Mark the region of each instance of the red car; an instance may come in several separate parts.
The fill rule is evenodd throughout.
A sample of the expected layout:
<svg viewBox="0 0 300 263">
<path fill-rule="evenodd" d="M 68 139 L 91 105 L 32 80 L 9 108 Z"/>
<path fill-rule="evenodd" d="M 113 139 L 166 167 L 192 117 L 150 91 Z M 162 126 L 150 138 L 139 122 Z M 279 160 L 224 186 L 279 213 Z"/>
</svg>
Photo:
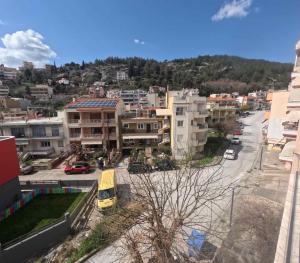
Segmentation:
<svg viewBox="0 0 300 263">
<path fill-rule="evenodd" d="M 242 130 L 235 130 L 233 133 L 233 135 L 242 135 Z"/>
<path fill-rule="evenodd" d="M 78 163 L 74 163 L 72 166 L 68 165 L 65 167 L 64 172 L 67 174 L 76 174 L 89 173 L 91 169 L 89 163 L 85 162 L 76 162 Z"/>
</svg>

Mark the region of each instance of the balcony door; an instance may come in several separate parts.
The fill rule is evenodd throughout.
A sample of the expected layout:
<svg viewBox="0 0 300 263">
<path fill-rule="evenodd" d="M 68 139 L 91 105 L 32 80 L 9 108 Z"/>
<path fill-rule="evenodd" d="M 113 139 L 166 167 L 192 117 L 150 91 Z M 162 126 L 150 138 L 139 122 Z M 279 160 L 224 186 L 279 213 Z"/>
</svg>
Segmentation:
<svg viewBox="0 0 300 263">
<path fill-rule="evenodd" d="M 151 124 L 146 124 L 146 129 L 147 133 L 150 133 L 151 131 Z"/>
</svg>

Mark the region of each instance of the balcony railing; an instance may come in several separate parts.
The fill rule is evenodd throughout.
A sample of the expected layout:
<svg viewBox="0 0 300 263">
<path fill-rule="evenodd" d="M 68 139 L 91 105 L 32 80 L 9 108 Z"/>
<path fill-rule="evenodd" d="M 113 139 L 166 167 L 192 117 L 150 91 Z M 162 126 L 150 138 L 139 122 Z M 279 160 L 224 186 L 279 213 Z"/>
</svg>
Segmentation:
<svg viewBox="0 0 300 263">
<path fill-rule="evenodd" d="M 70 138 L 80 138 L 81 134 L 79 133 L 73 133 L 75 134 L 70 134 Z"/>
<path fill-rule="evenodd" d="M 69 123 L 71 124 L 75 124 L 79 123 L 79 119 L 69 119 Z"/>
<path fill-rule="evenodd" d="M 79 122 L 82 124 L 86 124 L 101 123 L 102 121 L 102 119 L 83 119 Z"/>
<path fill-rule="evenodd" d="M 97 134 L 99 133 L 92 134 L 94 133 L 85 133 L 87 134 L 83 134 L 82 137 L 84 139 L 90 139 L 91 138 L 92 139 L 97 138 L 101 138 L 102 140 L 103 134 Z"/>
<path fill-rule="evenodd" d="M 152 128 L 152 130 L 140 129 L 122 129 L 122 133 L 125 134 L 132 134 L 137 133 L 139 134 L 144 133 L 142 134 L 151 133 L 158 133 L 158 129 L 153 130 Z"/>
</svg>

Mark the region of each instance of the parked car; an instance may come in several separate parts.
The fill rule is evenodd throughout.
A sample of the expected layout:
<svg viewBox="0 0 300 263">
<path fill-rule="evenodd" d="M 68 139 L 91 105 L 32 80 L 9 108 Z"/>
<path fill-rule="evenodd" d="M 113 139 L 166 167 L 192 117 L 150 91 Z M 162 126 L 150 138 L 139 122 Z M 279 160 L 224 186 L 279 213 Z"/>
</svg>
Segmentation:
<svg viewBox="0 0 300 263">
<path fill-rule="evenodd" d="M 21 164 L 20 166 L 20 170 L 21 174 L 26 175 L 31 173 L 32 171 L 33 173 L 34 168 L 33 170 L 33 166 L 24 164 Z"/>
<path fill-rule="evenodd" d="M 163 171 L 176 170 L 177 167 L 176 166 L 175 162 L 169 159 L 162 159 L 157 161 L 156 160 L 155 169 L 155 170 L 159 171 Z"/>
<path fill-rule="evenodd" d="M 236 158 L 236 154 L 234 150 L 232 149 L 227 149 L 224 154 L 224 156 L 223 154 L 224 159 L 233 160 Z"/>
<path fill-rule="evenodd" d="M 140 173 L 150 173 L 152 172 L 152 168 L 151 165 L 142 163 L 140 162 L 132 162 L 134 163 L 129 163 L 128 168 L 128 172 L 133 174 Z"/>
<path fill-rule="evenodd" d="M 66 174 L 76 174 L 89 173 L 91 169 L 89 163 L 85 162 L 75 162 L 77 163 L 73 163 L 73 165 L 67 165 L 64 170 Z"/>
<path fill-rule="evenodd" d="M 240 129 L 238 129 L 234 131 L 233 134 L 234 135 L 242 135 L 243 133 L 244 132 Z"/>
<path fill-rule="evenodd" d="M 234 137 L 231 138 L 231 144 L 239 145 L 241 143 L 239 137 L 234 136 Z"/>
</svg>

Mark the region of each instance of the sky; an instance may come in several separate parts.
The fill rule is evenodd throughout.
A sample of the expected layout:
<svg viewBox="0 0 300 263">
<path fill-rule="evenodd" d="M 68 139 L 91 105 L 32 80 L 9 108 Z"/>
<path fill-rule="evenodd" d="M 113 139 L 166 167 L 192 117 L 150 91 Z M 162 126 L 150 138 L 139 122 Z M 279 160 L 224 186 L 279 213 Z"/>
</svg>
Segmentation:
<svg viewBox="0 0 300 263">
<path fill-rule="evenodd" d="M 193 57 L 201 55 L 221 55 L 225 54 L 283 62 L 294 63 L 296 42 L 300 39 L 300 0 L 41 0 L 0 0 L 0 64 L 17 67 L 24 61 L 33 61 L 35 65 L 39 67 L 47 63 L 59 65 L 73 61 L 79 63 L 93 61 L 97 58 L 101 59 L 111 56 L 127 57 L 136 56 L 160 60 Z"/>
</svg>

